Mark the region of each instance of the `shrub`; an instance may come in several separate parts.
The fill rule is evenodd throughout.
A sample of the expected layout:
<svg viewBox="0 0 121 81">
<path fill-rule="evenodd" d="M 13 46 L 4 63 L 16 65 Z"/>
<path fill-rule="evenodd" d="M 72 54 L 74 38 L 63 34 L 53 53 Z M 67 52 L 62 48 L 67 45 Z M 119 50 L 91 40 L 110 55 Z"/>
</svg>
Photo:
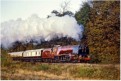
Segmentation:
<svg viewBox="0 0 121 81">
<path fill-rule="evenodd" d="M 1 65 L 2 67 L 6 66 L 9 67 L 11 65 L 12 61 L 12 59 L 8 54 L 6 50 L 1 49 Z"/>
</svg>

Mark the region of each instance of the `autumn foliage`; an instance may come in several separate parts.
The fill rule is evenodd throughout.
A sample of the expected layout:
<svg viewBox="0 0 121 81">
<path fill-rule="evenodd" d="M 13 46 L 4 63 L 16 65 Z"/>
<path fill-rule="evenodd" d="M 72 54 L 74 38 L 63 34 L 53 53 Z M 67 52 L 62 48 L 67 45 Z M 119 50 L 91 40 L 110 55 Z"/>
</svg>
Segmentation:
<svg viewBox="0 0 121 81">
<path fill-rule="evenodd" d="M 94 1 L 92 2 L 91 3 L 90 10 L 87 11 L 89 12 L 85 14 L 89 14 L 88 13 L 90 14 L 85 16 L 86 20 L 88 17 L 88 20 L 84 23 L 85 27 L 85 31 L 84 34 L 86 37 L 87 44 L 89 45 L 90 49 L 90 55 L 91 53 L 94 61 L 98 61 L 104 63 L 119 63 L 120 61 L 120 1 Z M 79 21 L 83 20 L 79 16 L 80 14 L 84 15 L 83 14 L 80 10 L 78 13 L 81 13 L 75 15 L 78 21 Z M 84 7 L 82 7 L 86 9 L 88 8 L 88 4 L 86 7 L 84 4 Z M 81 11 L 82 9 L 82 8 L 80 9 Z"/>
</svg>

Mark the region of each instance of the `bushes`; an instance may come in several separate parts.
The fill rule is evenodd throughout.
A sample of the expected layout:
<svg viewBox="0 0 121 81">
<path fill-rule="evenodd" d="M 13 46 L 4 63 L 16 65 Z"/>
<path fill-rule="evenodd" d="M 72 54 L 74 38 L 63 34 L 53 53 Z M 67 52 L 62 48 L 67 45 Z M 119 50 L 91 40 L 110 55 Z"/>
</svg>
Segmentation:
<svg viewBox="0 0 121 81">
<path fill-rule="evenodd" d="M 7 67 L 11 65 L 12 59 L 8 54 L 6 50 L 1 49 L 1 65 L 2 67 L 7 66 Z"/>
</svg>

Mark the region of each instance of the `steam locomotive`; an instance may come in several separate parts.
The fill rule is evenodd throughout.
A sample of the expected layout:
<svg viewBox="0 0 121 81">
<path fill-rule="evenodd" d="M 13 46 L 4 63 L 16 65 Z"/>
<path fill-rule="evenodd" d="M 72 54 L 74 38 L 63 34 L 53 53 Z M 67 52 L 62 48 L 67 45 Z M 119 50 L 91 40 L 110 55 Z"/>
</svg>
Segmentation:
<svg viewBox="0 0 121 81">
<path fill-rule="evenodd" d="M 51 48 L 44 48 L 33 50 L 29 50 L 18 52 L 16 52 L 8 53 L 12 56 L 13 60 L 18 61 L 34 62 L 48 62 L 46 63 L 50 62 L 54 63 L 59 62 L 80 62 L 84 61 L 82 62 L 87 62 L 91 60 L 89 53 L 89 47 L 84 45 L 72 45 L 64 46 L 56 45 Z"/>
</svg>

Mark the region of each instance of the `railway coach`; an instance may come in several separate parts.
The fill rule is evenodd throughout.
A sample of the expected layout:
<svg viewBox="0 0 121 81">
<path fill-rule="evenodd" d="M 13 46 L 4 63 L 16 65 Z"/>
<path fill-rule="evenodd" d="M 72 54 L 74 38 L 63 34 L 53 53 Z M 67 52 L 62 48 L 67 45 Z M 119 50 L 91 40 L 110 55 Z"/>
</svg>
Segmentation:
<svg viewBox="0 0 121 81">
<path fill-rule="evenodd" d="M 41 58 L 42 50 L 44 49 L 38 49 L 34 50 L 29 50 L 18 52 L 12 52 L 7 54 L 10 54 L 13 59 L 13 60 L 18 61 L 25 61 L 29 62 L 33 61 L 31 62 L 35 61 L 34 62 L 43 60 Z"/>
</svg>

